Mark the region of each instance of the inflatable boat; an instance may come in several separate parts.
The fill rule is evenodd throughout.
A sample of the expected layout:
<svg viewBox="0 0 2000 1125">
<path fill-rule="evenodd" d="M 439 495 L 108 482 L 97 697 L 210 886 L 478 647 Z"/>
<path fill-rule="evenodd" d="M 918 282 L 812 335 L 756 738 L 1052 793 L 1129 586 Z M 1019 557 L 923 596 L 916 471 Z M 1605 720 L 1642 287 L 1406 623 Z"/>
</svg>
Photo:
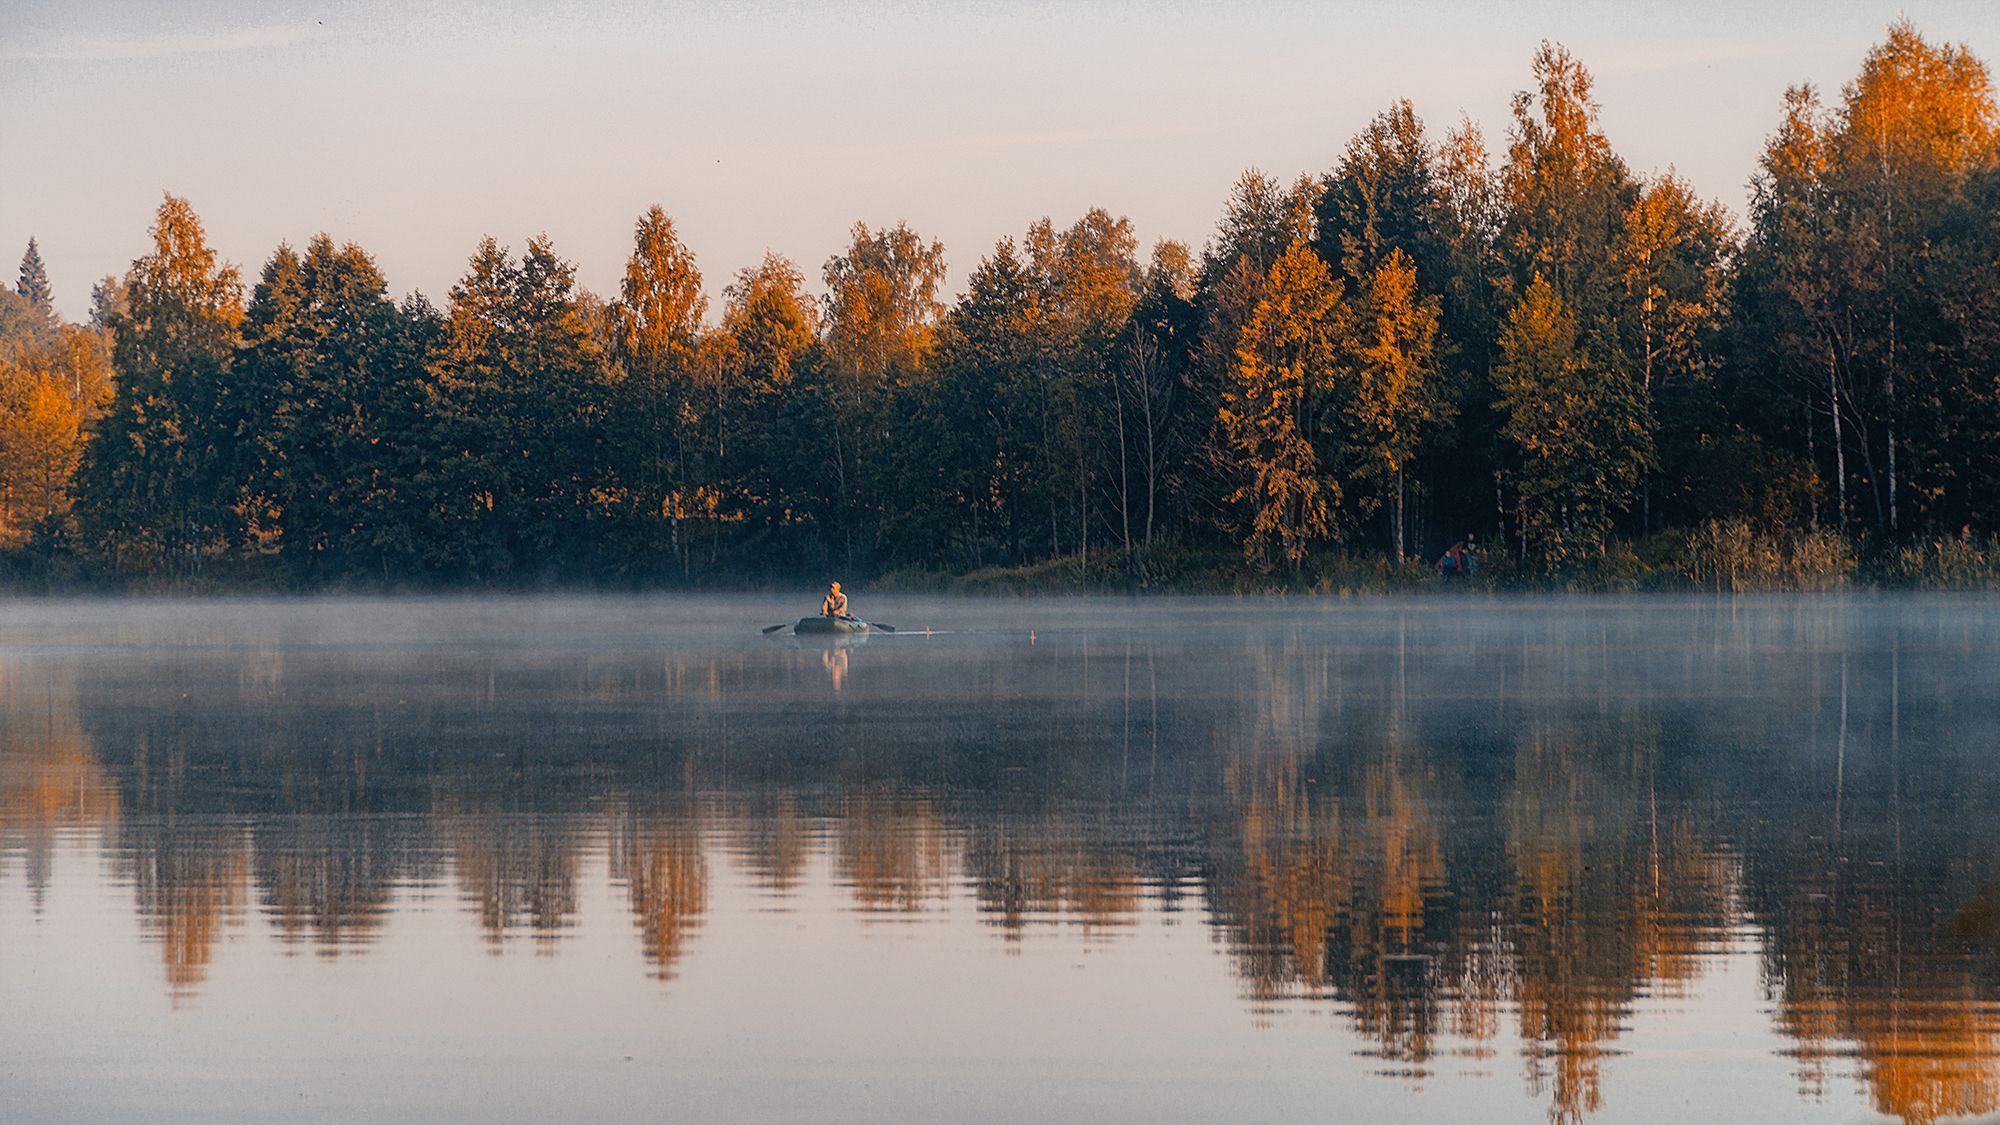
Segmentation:
<svg viewBox="0 0 2000 1125">
<path fill-rule="evenodd" d="M 850 617 L 833 617 L 816 615 L 800 618 L 792 629 L 795 636 L 823 636 L 870 633 L 878 628 L 865 621 Z"/>
</svg>

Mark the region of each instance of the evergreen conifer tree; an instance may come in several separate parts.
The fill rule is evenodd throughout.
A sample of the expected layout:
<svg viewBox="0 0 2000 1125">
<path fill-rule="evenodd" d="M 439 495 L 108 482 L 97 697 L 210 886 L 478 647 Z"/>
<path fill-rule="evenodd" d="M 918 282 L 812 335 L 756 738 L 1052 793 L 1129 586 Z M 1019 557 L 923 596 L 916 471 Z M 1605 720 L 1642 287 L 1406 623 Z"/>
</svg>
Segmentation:
<svg viewBox="0 0 2000 1125">
<path fill-rule="evenodd" d="M 52 320 L 55 315 L 52 300 L 52 290 L 43 260 L 36 239 L 31 236 L 20 265 L 16 292 Z"/>
</svg>

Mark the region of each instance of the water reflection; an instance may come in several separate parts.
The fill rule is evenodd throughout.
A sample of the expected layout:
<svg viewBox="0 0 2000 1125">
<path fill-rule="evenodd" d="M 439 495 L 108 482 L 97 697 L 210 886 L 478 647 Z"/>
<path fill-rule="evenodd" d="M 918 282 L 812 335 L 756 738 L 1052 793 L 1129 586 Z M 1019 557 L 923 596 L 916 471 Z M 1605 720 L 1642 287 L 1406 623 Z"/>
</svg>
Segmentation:
<svg viewBox="0 0 2000 1125">
<path fill-rule="evenodd" d="M 21 859 L 36 911 L 42 909 L 52 871 L 54 840 L 59 832 L 83 829 L 113 830 L 119 819 L 119 796 L 107 779 L 79 724 L 73 682 L 9 670 L 0 675 L 0 876 L 5 874 L 10 860 Z"/>
<path fill-rule="evenodd" d="M 403 892 L 452 894 L 484 949 L 561 956 L 596 879 L 629 910 L 635 976 L 672 982 L 702 963 L 710 923 L 832 894 L 865 926 L 914 921 L 913 941 L 961 942 L 967 925 L 995 953 L 1034 957 L 1044 934 L 1071 936 L 1113 957 L 1149 922 L 1188 918 L 1226 952 L 1246 1022 L 1272 1027 L 1298 1013 L 1329 1021 L 1387 1083 L 1514 1082 L 1553 1122 L 1584 1121 L 1618 1102 L 1620 1058 L 1648 1004 L 1701 1013 L 1705 977 L 1732 958 L 1751 958 L 1761 975 L 1767 1028 L 1787 1043 L 1769 1069 L 1811 1100 L 1858 1080 L 1874 1110 L 1913 1123 L 2000 1110 L 2000 674 L 1991 607 L 1913 602 L 1630 607 L 1622 614 L 1536 606 L 1474 619 L 1445 605 L 1313 617 L 1219 610 L 1208 637 L 1155 627 L 1135 610 L 1103 610 L 1027 645 L 974 634 L 826 650 L 747 642 L 720 628 L 665 650 L 653 639 L 523 644 L 503 632 L 426 645 L 311 645 L 246 632 L 237 642 L 22 648 L 0 656 L 0 881 L 21 877 L 36 912 L 61 880 L 115 879 L 177 1002 L 198 996 L 234 934 L 261 926 L 285 949 L 362 956 L 393 937 Z M 757 888 L 757 900 L 718 897 L 722 880 Z"/>
<path fill-rule="evenodd" d="M 797 889 L 804 880 L 809 852 L 813 845 L 812 830 L 800 809 L 797 797 L 788 791 L 763 793 L 740 802 L 739 813 L 731 827 L 731 851 L 741 866 L 773 895 L 782 898 Z"/>
<path fill-rule="evenodd" d="M 698 929 L 707 906 L 708 878 L 700 817 L 671 809 L 648 815 L 629 810 L 612 817 L 609 846 L 611 877 L 625 887 L 636 924 L 642 936 L 642 949 L 658 980 L 671 980 L 673 967 Z"/>
<path fill-rule="evenodd" d="M 419 853 L 413 849 L 415 823 L 407 819 L 321 813 L 308 813 L 262 826 L 253 836 L 254 877 L 263 911 L 286 945 L 309 945 L 324 956 L 336 956 L 349 946 L 364 946 L 375 939 L 388 912 L 394 884 Z"/>
</svg>

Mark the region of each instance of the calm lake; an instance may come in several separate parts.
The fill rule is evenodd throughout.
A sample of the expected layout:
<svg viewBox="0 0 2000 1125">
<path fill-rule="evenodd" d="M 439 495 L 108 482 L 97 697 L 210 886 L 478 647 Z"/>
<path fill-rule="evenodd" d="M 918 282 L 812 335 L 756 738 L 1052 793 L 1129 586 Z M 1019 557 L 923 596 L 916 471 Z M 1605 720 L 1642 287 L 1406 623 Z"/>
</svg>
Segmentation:
<svg viewBox="0 0 2000 1125">
<path fill-rule="evenodd" d="M 818 605 L 813 597 L 8 603 L 0 606 L 0 1119 L 13 1120 L 1417 1121 L 1598 1122 L 1941 1120 L 2000 1111 L 2000 600 L 1967 598 L 1328 601 L 855 599 L 855 611 L 904 630 L 840 644 L 757 633 Z"/>
</svg>

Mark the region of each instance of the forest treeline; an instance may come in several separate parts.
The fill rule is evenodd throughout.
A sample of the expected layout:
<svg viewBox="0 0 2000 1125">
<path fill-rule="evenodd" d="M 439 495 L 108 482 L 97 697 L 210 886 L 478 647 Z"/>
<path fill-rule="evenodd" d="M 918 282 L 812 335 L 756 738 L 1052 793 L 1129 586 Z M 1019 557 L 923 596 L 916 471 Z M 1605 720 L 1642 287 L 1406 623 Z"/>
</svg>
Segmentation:
<svg viewBox="0 0 2000 1125">
<path fill-rule="evenodd" d="M 1173 582 L 1200 567 L 1276 584 L 1312 583 L 1343 567 L 1410 575 L 1445 545 L 1475 533 L 1490 572 L 1566 582 L 1656 572 L 1705 585 L 1834 585 L 1862 572 L 1936 582 L 2000 572 L 2000 121 L 1988 68 L 1964 46 L 1935 44 L 1898 22 L 1835 98 L 1801 85 L 1785 93 L 1741 222 L 1674 175 L 1633 172 L 1601 129 L 1589 71 L 1561 46 L 1543 45 L 1497 152 L 1470 121 L 1435 135 L 1406 101 L 1373 118 L 1325 173 L 1286 181 L 1246 172 L 1202 248 L 1162 240 L 1143 255 L 1130 221 L 1098 208 L 1065 225 L 1044 219 L 983 255 L 948 306 L 944 247 L 906 227 L 856 227 L 811 294 L 802 269 L 776 254 L 735 274 L 712 316 L 701 271 L 663 208 L 642 215 L 618 293 L 599 299 L 543 236 L 518 255 L 486 238 L 440 309 L 417 294 L 397 303 L 368 252 L 324 234 L 274 252 L 251 285 L 216 257 L 189 202 L 169 195 L 156 215 L 153 251 L 96 288 L 88 324 L 59 323 L 38 246 L 30 242 L 15 293 L 0 295 L 0 538 L 15 574 L 148 583 L 250 576 L 297 585 L 713 582 L 1030 569 L 1058 580 Z"/>
</svg>

